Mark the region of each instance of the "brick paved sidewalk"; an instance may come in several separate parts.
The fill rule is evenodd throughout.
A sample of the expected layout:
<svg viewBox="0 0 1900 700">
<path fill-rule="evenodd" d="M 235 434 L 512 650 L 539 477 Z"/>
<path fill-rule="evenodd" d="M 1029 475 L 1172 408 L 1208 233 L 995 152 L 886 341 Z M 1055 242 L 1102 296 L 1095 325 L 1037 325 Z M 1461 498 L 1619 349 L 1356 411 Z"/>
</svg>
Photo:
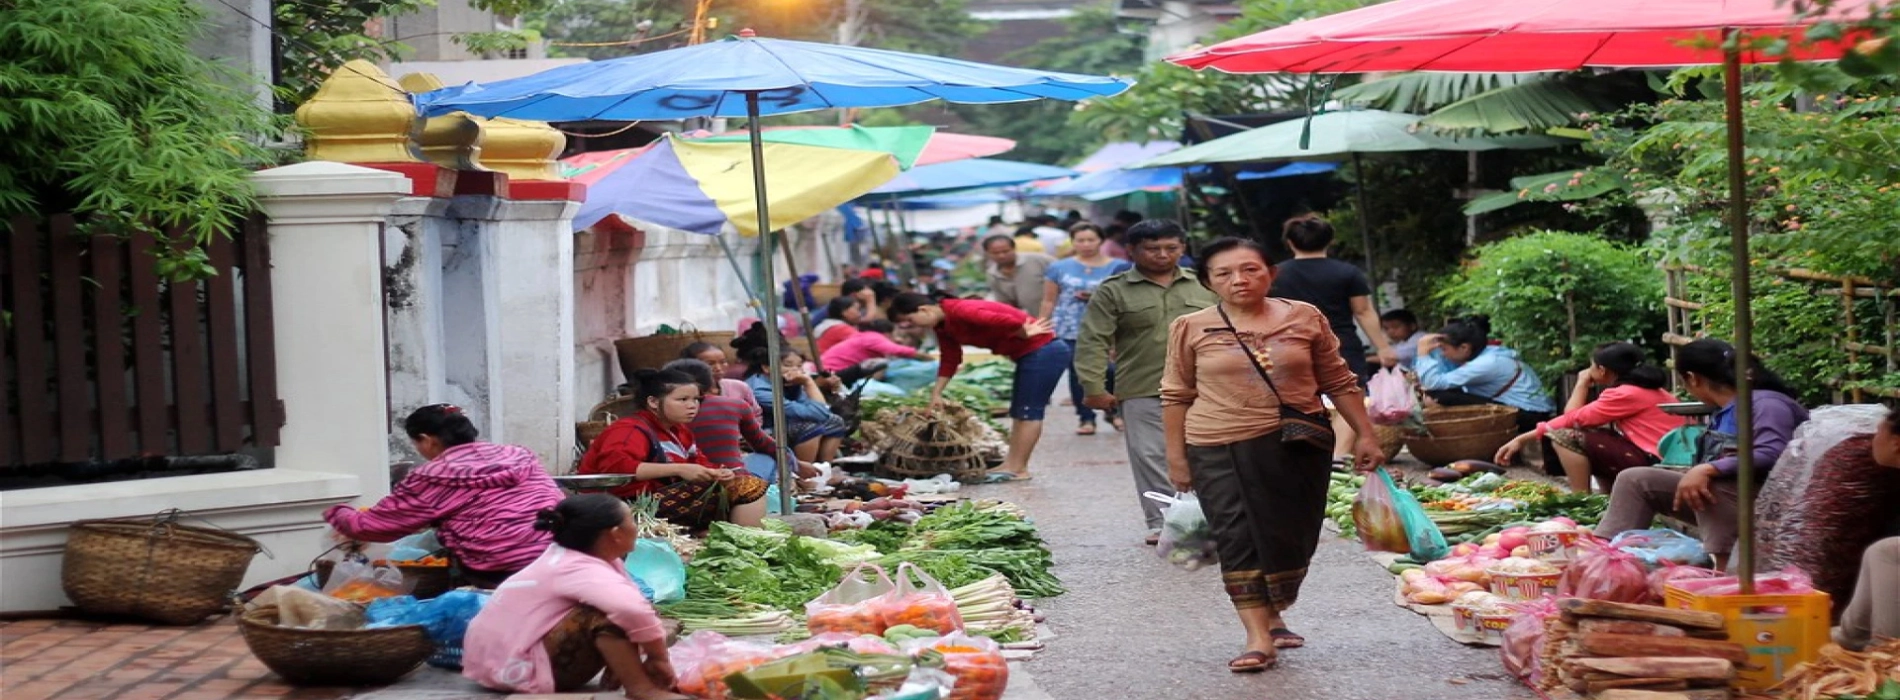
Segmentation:
<svg viewBox="0 0 1900 700">
<path fill-rule="evenodd" d="M 284 700 L 403 700 L 508 700 L 510 696 L 485 690 L 454 673 L 424 666 L 388 688 L 299 688 L 284 683 L 251 655 L 234 622 L 228 618 L 194 627 L 171 627 L 64 620 L 31 620 L 0 622 L 0 698 L 7 700 L 222 700 L 242 698 L 280 698 Z M 590 698 L 590 694 L 533 697 L 552 698 Z M 527 700 L 530 696 L 515 695 L 512 700 Z"/>
</svg>

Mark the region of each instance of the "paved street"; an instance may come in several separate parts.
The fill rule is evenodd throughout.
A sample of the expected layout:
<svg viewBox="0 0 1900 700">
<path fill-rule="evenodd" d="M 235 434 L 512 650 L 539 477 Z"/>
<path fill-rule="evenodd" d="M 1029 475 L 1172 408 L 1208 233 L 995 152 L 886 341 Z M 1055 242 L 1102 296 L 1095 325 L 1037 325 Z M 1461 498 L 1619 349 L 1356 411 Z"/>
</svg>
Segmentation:
<svg viewBox="0 0 1900 700">
<path fill-rule="evenodd" d="M 1094 437 L 1074 436 L 1065 410 L 1052 406 L 1052 422 L 1034 464 L 1035 480 L 1020 484 L 974 487 L 971 495 L 1015 500 L 1031 513 L 1053 547 L 1069 594 L 1043 604 L 1055 637 L 1042 654 L 1016 667 L 1007 700 L 1199 699 L 1374 700 L 1402 697 L 1412 700 L 1528 700 L 1533 695 L 1505 677 L 1494 650 L 1465 648 L 1436 634 L 1424 619 L 1391 604 L 1392 579 L 1349 542 L 1327 537 L 1290 623 L 1310 640 L 1307 648 L 1283 652 L 1279 669 L 1255 676 L 1234 676 L 1223 665 L 1239 651 L 1240 631 L 1220 589 L 1215 569 L 1187 572 L 1164 563 L 1139 543 L 1142 533 L 1119 434 L 1106 428 Z M 466 700 L 499 698 L 452 674 L 424 667 L 394 687 L 374 690 L 294 689 L 283 684 L 252 658 L 229 620 L 192 629 L 45 621 L 0 623 L 0 698 L 7 700 L 220 700 L 224 698 L 287 697 L 302 700 Z"/>
</svg>

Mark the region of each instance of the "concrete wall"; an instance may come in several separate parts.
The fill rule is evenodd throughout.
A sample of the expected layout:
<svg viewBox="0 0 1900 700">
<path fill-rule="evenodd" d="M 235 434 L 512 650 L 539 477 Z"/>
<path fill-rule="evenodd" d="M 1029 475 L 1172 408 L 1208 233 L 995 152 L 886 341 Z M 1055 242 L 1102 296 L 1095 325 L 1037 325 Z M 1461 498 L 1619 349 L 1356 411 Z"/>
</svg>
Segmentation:
<svg viewBox="0 0 1900 700">
<path fill-rule="evenodd" d="M 242 87 L 256 92 L 260 106 L 268 110 L 272 108 L 272 96 L 269 89 L 273 76 L 271 36 L 271 0 L 200 0 L 207 19 L 204 29 L 193 41 L 192 47 L 195 54 L 212 59 L 232 69 L 243 82 Z"/>
</svg>

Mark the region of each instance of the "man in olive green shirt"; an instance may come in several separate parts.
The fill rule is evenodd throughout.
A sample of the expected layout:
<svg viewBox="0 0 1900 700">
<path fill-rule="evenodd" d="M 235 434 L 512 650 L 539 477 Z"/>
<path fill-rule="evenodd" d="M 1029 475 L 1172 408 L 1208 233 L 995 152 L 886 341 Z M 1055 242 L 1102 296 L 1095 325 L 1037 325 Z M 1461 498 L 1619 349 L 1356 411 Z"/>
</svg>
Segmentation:
<svg viewBox="0 0 1900 700">
<path fill-rule="evenodd" d="M 1150 532 L 1147 543 L 1154 544 L 1162 523 L 1161 505 L 1139 495 L 1148 491 L 1171 493 L 1159 393 L 1166 357 L 1169 327 L 1175 318 L 1215 305 L 1218 298 L 1178 264 L 1186 250 L 1185 234 L 1177 224 L 1161 220 L 1147 220 L 1130 227 L 1124 235 L 1124 245 L 1135 267 L 1105 280 L 1093 293 L 1081 324 L 1072 365 L 1086 393 L 1085 405 L 1104 411 L 1119 403 L 1125 424 L 1123 431 L 1137 493 Z M 1113 361 L 1113 394 L 1107 389 L 1112 355 Z"/>
</svg>

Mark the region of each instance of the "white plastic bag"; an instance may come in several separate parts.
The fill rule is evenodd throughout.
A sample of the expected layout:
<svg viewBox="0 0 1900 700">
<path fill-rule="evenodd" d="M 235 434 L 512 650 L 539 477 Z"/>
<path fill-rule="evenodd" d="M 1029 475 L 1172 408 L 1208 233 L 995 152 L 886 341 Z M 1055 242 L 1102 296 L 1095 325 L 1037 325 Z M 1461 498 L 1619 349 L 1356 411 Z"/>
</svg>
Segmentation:
<svg viewBox="0 0 1900 700">
<path fill-rule="evenodd" d="M 1189 570 L 1194 570 L 1218 561 L 1217 547 L 1213 532 L 1194 493 L 1180 493 L 1170 496 L 1156 492 L 1145 492 L 1144 497 L 1164 504 L 1163 524 L 1157 545 L 1157 554 L 1170 562 Z"/>
<path fill-rule="evenodd" d="M 1407 378 L 1399 368 L 1385 368 L 1374 374 L 1368 385 L 1371 420 L 1377 425 L 1397 425 L 1404 422 L 1412 413 L 1416 406 L 1414 392 Z"/>
<path fill-rule="evenodd" d="M 829 632 L 838 632 L 855 635 L 882 635 L 887 626 L 883 619 L 885 610 L 893 598 L 896 587 L 886 572 L 879 565 L 863 562 L 846 573 L 839 583 L 821 596 L 807 603 L 806 608 L 809 631 L 814 635 Z"/>
<path fill-rule="evenodd" d="M 399 568 L 385 564 L 380 565 L 352 558 L 346 558 L 336 564 L 326 583 L 322 592 L 328 596 L 356 603 L 366 604 L 373 600 L 408 594 L 412 586 Z"/>
</svg>

